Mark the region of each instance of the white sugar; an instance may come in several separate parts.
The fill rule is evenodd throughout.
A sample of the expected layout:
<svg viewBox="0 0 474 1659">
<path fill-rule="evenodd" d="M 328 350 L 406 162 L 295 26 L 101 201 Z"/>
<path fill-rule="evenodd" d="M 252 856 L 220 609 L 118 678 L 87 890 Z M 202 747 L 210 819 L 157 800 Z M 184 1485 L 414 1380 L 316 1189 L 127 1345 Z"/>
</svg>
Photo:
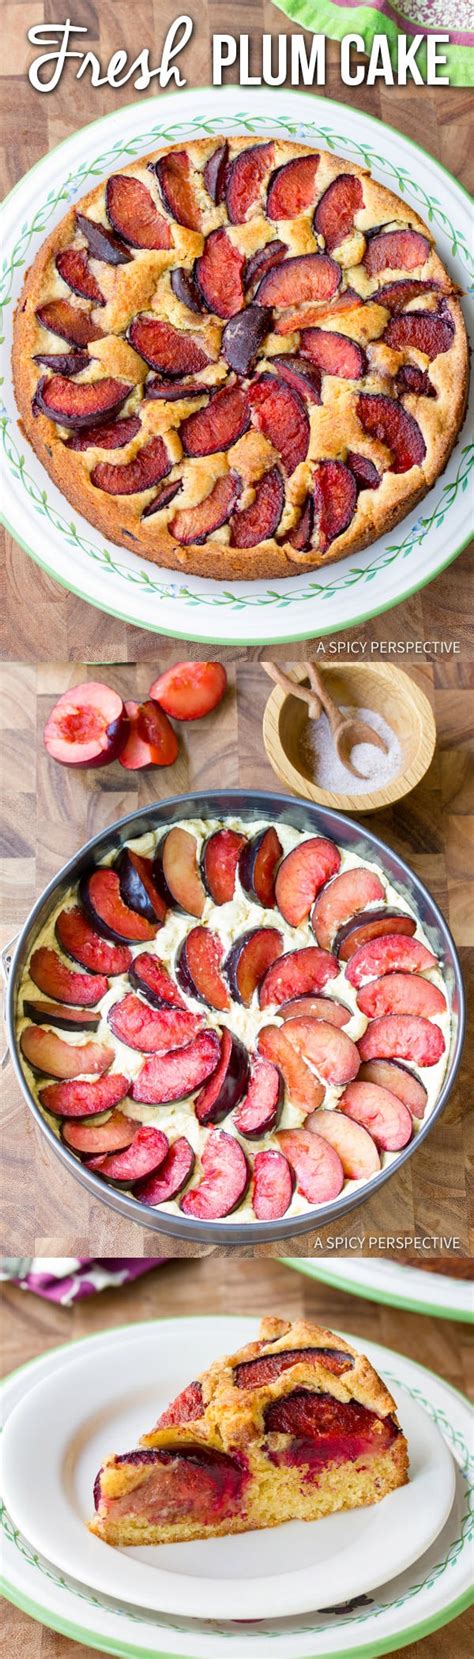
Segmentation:
<svg viewBox="0 0 474 1659">
<path fill-rule="evenodd" d="M 353 763 L 364 776 L 360 777 L 354 776 L 338 757 L 328 717 L 324 714 L 317 720 L 308 720 L 301 741 L 301 757 L 315 782 L 322 788 L 335 794 L 343 793 L 351 795 L 370 793 L 382 787 L 398 776 L 402 768 L 402 752 L 397 736 L 382 717 L 372 709 L 343 707 L 340 711 L 346 715 L 357 716 L 365 721 L 387 744 L 387 754 L 369 742 L 358 743 L 352 749 L 351 756 Z"/>
</svg>

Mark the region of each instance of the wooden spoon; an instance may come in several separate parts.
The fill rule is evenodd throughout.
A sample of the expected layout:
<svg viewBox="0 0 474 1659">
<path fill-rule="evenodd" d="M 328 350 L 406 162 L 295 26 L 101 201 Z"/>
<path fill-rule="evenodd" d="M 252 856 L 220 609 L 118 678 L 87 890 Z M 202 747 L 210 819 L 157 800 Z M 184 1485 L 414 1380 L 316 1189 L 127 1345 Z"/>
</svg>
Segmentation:
<svg viewBox="0 0 474 1659">
<path fill-rule="evenodd" d="M 262 661 L 261 666 L 271 679 L 290 695 L 304 701 L 308 706 L 308 717 L 318 719 L 323 711 L 319 693 L 315 689 L 307 687 L 293 680 L 291 676 L 282 669 L 275 663 L 268 661 Z M 305 669 L 309 673 L 309 665 L 304 664 Z"/>
<path fill-rule="evenodd" d="M 304 666 L 309 678 L 312 691 L 327 714 L 339 759 L 356 777 L 371 779 L 367 775 L 359 771 L 351 759 L 351 751 L 353 747 L 364 742 L 372 745 L 388 753 L 386 741 L 365 721 L 357 715 L 345 716 L 331 697 L 325 686 L 322 676 L 314 663 L 306 662 Z"/>
</svg>

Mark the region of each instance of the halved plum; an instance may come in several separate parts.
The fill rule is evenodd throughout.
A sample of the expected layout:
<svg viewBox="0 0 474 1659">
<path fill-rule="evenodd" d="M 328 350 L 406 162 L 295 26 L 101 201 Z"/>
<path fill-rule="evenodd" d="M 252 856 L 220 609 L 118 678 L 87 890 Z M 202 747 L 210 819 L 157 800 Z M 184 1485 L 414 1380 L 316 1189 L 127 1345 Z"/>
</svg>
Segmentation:
<svg viewBox="0 0 474 1659">
<path fill-rule="evenodd" d="M 285 492 L 283 478 L 279 467 L 275 466 L 265 472 L 255 487 L 254 499 L 250 505 L 234 514 L 231 529 L 231 546 L 245 548 L 252 547 L 272 537 L 275 533 L 280 521 L 285 502 Z"/>
<path fill-rule="evenodd" d="M 391 1015 L 374 1019 L 368 1026 L 358 1045 L 362 1061 L 377 1059 L 394 1059 L 410 1061 L 422 1068 L 436 1064 L 445 1052 L 445 1040 L 440 1027 L 424 1017 L 416 1015 Z"/>
<path fill-rule="evenodd" d="M 136 1101 L 158 1105 L 186 1099 L 200 1087 L 216 1068 L 220 1057 L 220 1043 L 218 1034 L 210 1029 L 199 1033 L 193 1042 L 168 1054 L 153 1056 L 145 1062 L 132 1086 L 132 1098 Z"/>
<path fill-rule="evenodd" d="M 308 917 L 313 903 L 321 887 L 340 869 L 340 853 L 332 841 L 319 836 L 308 838 L 288 853 L 279 868 L 276 883 L 276 902 L 287 924 L 297 928 Z"/>
<path fill-rule="evenodd" d="M 105 298 L 90 267 L 86 250 L 71 247 L 59 251 L 55 259 L 56 268 L 60 276 L 70 289 L 81 297 L 88 299 L 96 306 L 101 306 L 105 304 Z"/>
<path fill-rule="evenodd" d="M 103 1178 L 109 1180 L 115 1185 L 127 1188 L 150 1176 L 164 1164 L 169 1144 L 166 1135 L 158 1129 L 150 1125 L 139 1125 L 136 1129 L 133 1139 L 124 1150 L 88 1160 L 88 1168 L 99 1174 Z"/>
<path fill-rule="evenodd" d="M 271 141 L 244 149 L 228 166 L 225 185 L 225 198 L 228 216 L 231 224 L 241 224 L 246 220 L 249 210 L 258 199 L 263 182 L 273 163 L 274 155 L 274 145 Z"/>
<path fill-rule="evenodd" d="M 358 1007 L 370 1018 L 385 1015 L 410 1013 L 428 1018 L 446 1010 L 446 1000 L 442 992 L 429 981 L 416 974 L 392 972 L 370 982 L 359 990 L 357 998 Z"/>
<path fill-rule="evenodd" d="M 176 904 L 185 912 L 198 917 L 202 915 L 205 903 L 205 895 L 198 868 L 196 839 L 192 833 L 178 826 L 174 826 L 166 835 L 161 847 L 161 853 L 165 882 Z"/>
<path fill-rule="evenodd" d="M 311 914 L 311 924 L 319 945 L 322 949 L 331 950 L 342 926 L 367 906 L 379 901 L 384 902 L 385 891 L 379 876 L 371 869 L 364 867 L 344 870 L 325 886 L 316 901 Z"/>
<path fill-rule="evenodd" d="M 411 1139 L 413 1126 L 411 1114 L 400 1099 L 385 1088 L 366 1082 L 356 1082 L 349 1085 L 338 1102 L 338 1112 L 345 1114 L 368 1131 L 376 1145 L 383 1150 L 390 1151 L 401 1150 Z"/>
<path fill-rule="evenodd" d="M 272 312 L 270 308 L 247 303 L 244 310 L 237 313 L 228 320 L 222 334 L 221 345 L 221 352 L 229 367 L 239 376 L 247 376 L 254 365 L 260 348 L 272 325 Z"/>
<path fill-rule="evenodd" d="M 128 734 L 125 746 L 120 755 L 120 763 L 128 770 L 137 770 L 145 767 L 174 765 L 179 751 L 178 739 L 163 710 L 150 698 L 143 703 L 127 702 L 125 706 L 128 723 Z"/>
<path fill-rule="evenodd" d="M 105 974 L 112 977 L 126 972 L 132 961 L 131 952 L 127 946 L 113 944 L 105 940 L 91 925 L 80 906 L 75 906 L 69 909 L 61 911 L 57 918 L 55 926 L 56 936 L 61 947 L 72 960 L 76 961 L 90 973 L 96 975 Z M 74 1001 L 81 1001 L 80 997 L 74 990 Z"/>
<path fill-rule="evenodd" d="M 94 258 L 113 265 L 120 265 L 131 261 L 133 256 L 123 242 L 98 221 L 91 220 L 78 211 L 76 217 L 77 228 L 85 237 L 90 253 Z"/>
<path fill-rule="evenodd" d="M 339 967 L 334 957 L 327 952 L 320 950 L 314 945 L 285 953 L 267 972 L 259 990 L 259 1003 L 262 1008 L 275 1004 L 279 1007 L 282 1002 L 319 991 L 331 980 L 338 975 Z"/>
<path fill-rule="evenodd" d="M 266 927 L 248 929 L 234 941 L 228 954 L 224 966 L 233 998 L 247 1007 L 250 1006 L 254 993 L 270 964 L 280 955 L 282 944 L 282 935 L 276 928 Z"/>
<path fill-rule="evenodd" d="M 358 948 L 351 957 L 346 972 L 347 978 L 354 987 L 359 988 L 367 981 L 392 972 L 409 973 L 420 973 L 438 965 L 436 956 L 415 937 L 408 937 L 395 933 L 372 939 Z"/>
<path fill-rule="evenodd" d="M 218 477 L 210 491 L 202 500 L 192 507 L 177 511 L 169 524 L 170 533 L 182 546 L 201 545 L 218 529 L 227 522 L 237 504 L 242 488 L 240 477 L 234 469 Z"/>
<path fill-rule="evenodd" d="M 294 386 L 270 373 L 265 372 L 253 380 L 247 395 L 250 402 L 253 420 L 258 429 L 279 453 L 285 470 L 290 477 L 298 465 L 306 459 L 310 436 L 310 426 L 306 403 Z"/>
<path fill-rule="evenodd" d="M 352 918 L 338 930 L 334 943 L 334 951 L 342 962 L 348 961 L 362 945 L 373 939 L 395 934 L 412 938 L 416 930 L 416 922 L 414 918 L 403 912 L 392 909 L 384 909 L 367 910 Z"/>
<path fill-rule="evenodd" d="M 352 1016 L 352 1010 L 347 1006 L 329 996 L 302 995 L 286 1001 L 278 1007 L 278 1014 L 285 1022 L 293 1018 L 312 1018 L 325 1020 L 340 1029 L 349 1023 Z"/>
<path fill-rule="evenodd" d="M 167 1007 L 185 1008 L 186 1005 L 179 989 L 162 960 L 144 951 L 135 957 L 129 969 L 129 978 L 132 985 L 144 995 L 151 1004 L 157 1008 Z"/>
<path fill-rule="evenodd" d="M 294 1170 L 298 1189 L 310 1204 L 326 1203 L 337 1198 L 344 1184 L 344 1173 L 341 1160 L 334 1148 L 319 1136 L 303 1128 L 278 1132 L 277 1138 L 280 1148 Z"/>
<path fill-rule="evenodd" d="M 139 1201 L 153 1207 L 175 1199 L 189 1180 L 193 1172 L 195 1160 L 194 1152 L 188 1140 L 184 1137 L 179 1137 L 169 1148 L 164 1160 L 156 1172 L 138 1183 L 135 1189 L 135 1195 Z M 179 1418 L 176 1417 L 170 1421 L 188 1421 L 202 1414 L 202 1408 Z M 165 1426 L 162 1418 L 159 1426 Z"/>
<path fill-rule="evenodd" d="M 128 330 L 128 340 L 132 346 L 149 366 L 165 378 L 172 380 L 199 373 L 208 365 L 210 358 L 199 337 L 196 338 L 188 332 L 180 329 L 152 314 L 138 313 L 134 318 Z"/>
<path fill-rule="evenodd" d="M 313 491 L 315 528 L 313 534 L 317 539 L 320 551 L 324 554 L 331 544 L 349 528 L 357 505 L 357 489 L 355 479 L 351 471 L 342 461 L 326 459 L 317 463 L 313 472 Z"/>
<path fill-rule="evenodd" d="M 25 998 L 23 1005 L 23 1014 L 35 1024 L 40 1025 L 52 1025 L 55 1029 L 76 1031 L 80 1030 L 97 1031 L 101 1017 L 100 1012 L 89 1008 L 79 1007 L 75 1008 L 64 1004 Z"/>
<path fill-rule="evenodd" d="M 99 325 L 93 322 L 89 312 L 66 299 L 54 299 L 38 307 L 36 314 L 38 320 L 45 329 L 76 347 L 83 348 L 93 341 L 103 337 L 103 331 Z"/>
<path fill-rule="evenodd" d="M 327 1021 L 299 1018 L 294 1018 L 285 1022 L 285 1035 L 290 1042 L 305 1059 L 312 1064 L 323 1081 L 338 1086 L 345 1085 L 357 1075 L 360 1063 L 358 1048 L 346 1032 Z"/>
<path fill-rule="evenodd" d="M 233 830 L 224 827 L 212 833 L 204 843 L 201 855 L 201 874 L 206 890 L 216 905 L 221 905 L 231 901 L 234 895 L 236 875 L 241 852 L 245 844 L 245 836 Z"/>
<path fill-rule="evenodd" d="M 125 904 L 121 897 L 119 876 L 116 871 L 106 867 L 92 868 L 81 877 L 79 884 L 79 895 L 87 915 L 99 932 L 114 943 L 130 945 L 150 942 L 155 936 L 158 925 L 156 921 L 152 923 Z"/>
<path fill-rule="evenodd" d="M 194 1039 L 202 1025 L 202 1017 L 184 1009 L 165 1008 L 154 1010 L 130 991 L 120 1000 L 113 1004 L 108 1013 L 108 1022 L 113 1033 L 120 1042 L 141 1053 L 166 1053 L 184 1046 Z"/>
<path fill-rule="evenodd" d="M 79 1079 L 67 1080 L 46 1086 L 40 1090 L 39 1097 L 42 1106 L 51 1114 L 62 1118 L 83 1120 L 114 1109 L 129 1094 L 130 1082 L 123 1074 L 113 1073 L 94 1080 L 84 1081 Z M 134 1134 L 136 1125 L 132 1125 Z"/>
<path fill-rule="evenodd" d="M 172 248 L 173 243 L 170 227 L 166 219 L 158 212 L 153 198 L 142 181 L 132 176 L 119 174 L 110 176 L 106 185 L 106 208 L 108 217 L 113 229 L 126 243 L 135 248 L 143 248 L 156 250 Z"/>
<path fill-rule="evenodd" d="M 271 176 L 267 193 L 266 214 L 271 221 L 292 220 L 309 209 L 314 201 L 315 193 L 315 179 L 320 159 L 319 155 L 313 153 L 306 156 L 294 158 L 276 169 Z"/>
<path fill-rule="evenodd" d="M 106 1155 L 107 1153 L 121 1151 L 130 1145 L 136 1132 L 136 1123 L 121 1112 L 115 1110 L 101 1123 L 91 1123 L 67 1120 L 62 1124 L 60 1132 L 63 1143 L 83 1158 Z"/>
<path fill-rule="evenodd" d="M 112 377 L 107 377 L 89 382 L 80 382 L 57 373 L 49 377 L 42 377 L 35 388 L 34 407 L 58 425 L 69 430 L 97 425 L 99 435 L 101 423 L 108 421 L 120 411 L 132 389 L 131 383 Z"/>
<path fill-rule="evenodd" d="M 181 942 L 176 959 L 176 976 L 183 991 L 214 1009 L 223 1010 L 230 1007 L 230 1000 L 226 984 L 222 976 L 221 969 L 224 951 L 219 936 L 203 925 L 191 929 Z"/>
<path fill-rule="evenodd" d="M 282 854 L 282 847 L 276 831 L 272 826 L 261 831 L 245 842 L 241 850 L 238 865 L 240 883 L 248 898 L 259 904 L 264 908 L 271 908 L 275 902 L 275 878 L 276 870 Z"/>
<path fill-rule="evenodd" d="M 153 861 L 149 858 L 138 854 L 129 847 L 124 847 L 115 862 L 115 868 L 119 877 L 121 899 L 128 908 L 146 917 L 149 921 L 163 923 L 166 916 L 166 906 L 153 880 Z"/>
<path fill-rule="evenodd" d="M 325 1088 L 286 1036 L 284 1027 L 269 1025 L 261 1029 L 258 1036 L 257 1045 L 259 1053 L 275 1065 L 282 1074 L 289 1100 L 296 1107 L 301 1109 L 306 1115 L 319 1107 L 324 1098 Z"/>
<path fill-rule="evenodd" d="M 330 300 L 336 292 L 341 279 L 341 268 L 330 256 L 318 252 L 286 258 L 283 263 L 270 269 L 261 282 L 256 294 L 257 303 L 281 309 L 314 301 Z"/>
<path fill-rule="evenodd" d="M 346 1116 L 340 1110 L 318 1110 L 306 1120 L 305 1129 L 317 1134 L 332 1146 L 340 1158 L 345 1177 L 352 1180 L 368 1179 L 380 1169 L 380 1158 L 372 1134 L 358 1122 Z"/>
<path fill-rule="evenodd" d="M 206 406 L 187 417 L 181 424 L 180 433 L 185 454 L 192 457 L 200 457 L 225 451 L 233 446 L 249 427 L 250 419 L 248 395 L 239 385 L 235 384 L 214 392 Z"/>
<path fill-rule="evenodd" d="M 108 980 L 105 974 L 78 974 L 69 968 L 54 949 L 41 946 L 32 954 L 29 965 L 29 973 L 35 985 L 47 996 L 62 1003 L 89 1008 L 93 1007 L 106 995 L 108 988 Z"/>
<path fill-rule="evenodd" d="M 250 1181 L 250 1171 L 244 1152 L 237 1140 L 222 1130 L 209 1135 L 202 1153 L 202 1179 L 199 1186 L 191 1188 L 180 1201 L 183 1213 L 197 1220 L 210 1221 L 223 1218 L 234 1211 L 244 1199 Z"/>
<path fill-rule="evenodd" d="M 390 231 L 377 227 L 377 234 L 372 234 L 369 238 L 363 262 L 370 275 L 375 275 L 386 269 L 394 269 L 411 270 L 424 265 L 430 254 L 430 242 L 426 236 L 410 228 L 401 229 Z"/>
<path fill-rule="evenodd" d="M 289 1436 L 289 1445 L 282 1447 L 281 1442 L 269 1452 L 271 1459 L 277 1466 L 290 1467 L 307 1464 L 317 1480 L 319 1470 L 327 1466 L 385 1454 L 400 1432 L 393 1416 L 381 1417 L 354 1399 L 342 1401 L 325 1392 L 314 1392 L 307 1388 L 299 1388 L 268 1403 L 265 1412 L 265 1429 L 266 1433 Z"/>
<path fill-rule="evenodd" d="M 84 1075 L 103 1074 L 111 1064 L 114 1058 L 114 1051 L 112 1047 L 103 1043 L 89 1041 L 73 1045 L 56 1036 L 54 1032 L 39 1026 L 26 1026 L 20 1035 L 20 1046 L 23 1056 L 35 1070 L 60 1079 L 70 1079 Z"/>
<path fill-rule="evenodd" d="M 246 1093 L 235 1114 L 234 1125 L 240 1135 L 247 1139 L 258 1139 L 274 1130 L 279 1120 L 283 1101 L 283 1078 L 277 1066 L 263 1057 L 257 1056 L 252 1060 Z"/>
<path fill-rule="evenodd" d="M 405 1066 L 400 1063 L 383 1059 L 374 1059 L 362 1064 L 358 1074 L 358 1081 L 371 1083 L 379 1085 L 398 1097 L 415 1118 L 423 1119 L 428 1097 L 425 1086 L 418 1077 Z"/>
<path fill-rule="evenodd" d="M 183 151 L 170 151 L 159 159 L 156 163 L 150 163 L 151 169 L 156 175 L 165 206 L 179 224 L 192 231 L 199 231 L 201 227 L 201 215 L 190 175 L 191 170 L 188 152 Z"/>
<path fill-rule="evenodd" d="M 127 721 L 123 702 L 119 694 L 103 683 L 90 681 L 63 692 L 48 717 L 43 733 L 45 746 L 51 757 L 62 764 L 81 767 L 94 767 L 107 765 L 121 754 L 127 737 Z"/>
<path fill-rule="evenodd" d="M 295 1183 L 292 1168 L 282 1153 L 272 1147 L 258 1152 L 254 1161 L 252 1202 L 255 1215 L 258 1221 L 271 1221 L 280 1219 L 286 1214 L 291 1203 Z M 236 1375 L 235 1379 L 238 1386 L 242 1386 Z M 249 1366 L 260 1362 L 248 1362 Z M 241 1371 L 244 1367 L 238 1367 L 237 1371 Z"/>
<path fill-rule="evenodd" d="M 221 1031 L 220 1057 L 215 1071 L 196 1096 L 194 1107 L 197 1120 L 203 1126 L 219 1123 L 236 1107 L 247 1089 L 249 1074 L 249 1057 L 244 1045 L 226 1026 Z"/>
<path fill-rule="evenodd" d="M 158 702 L 173 719 L 184 722 L 200 719 L 209 714 L 221 702 L 227 687 L 227 676 L 225 668 L 220 662 L 206 661 L 187 661 L 175 663 L 155 680 L 150 689 L 150 697 Z"/>
<path fill-rule="evenodd" d="M 206 239 L 203 252 L 197 260 L 194 269 L 194 277 L 209 312 L 223 319 L 231 317 L 241 310 L 244 304 L 243 274 L 245 265 L 245 256 L 230 239 L 225 229 L 221 227 L 209 233 Z"/>
</svg>

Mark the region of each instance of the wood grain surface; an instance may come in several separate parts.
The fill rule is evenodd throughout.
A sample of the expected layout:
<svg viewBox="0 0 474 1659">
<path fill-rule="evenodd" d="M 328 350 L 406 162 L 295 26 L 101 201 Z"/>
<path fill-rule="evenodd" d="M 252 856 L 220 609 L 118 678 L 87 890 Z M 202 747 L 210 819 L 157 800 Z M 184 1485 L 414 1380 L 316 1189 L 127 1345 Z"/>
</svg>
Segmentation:
<svg viewBox="0 0 474 1659">
<path fill-rule="evenodd" d="M 254 1262 L 250 1273 L 246 1262 L 236 1257 L 225 1262 L 203 1261 L 169 1263 L 133 1285 L 102 1293 L 66 1311 L 12 1287 L 3 1287 L 3 1366 L 5 1373 L 60 1344 L 108 1329 L 158 1317 L 227 1313 L 231 1306 L 233 1313 L 254 1318 L 266 1313 L 293 1319 L 303 1317 L 352 1334 L 362 1350 L 366 1341 L 378 1342 L 421 1363 L 464 1392 L 472 1392 L 472 1336 L 467 1327 L 371 1303 L 309 1280 L 274 1261 Z M 6 1604 L 5 1628 L 6 1650 L 12 1659 L 86 1659 L 92 1650 L 33 1623 L 27 1616 Z M 472 1648 L 472 1624 L 467 1613 L 451 1625 L 402 1650 L 407 1659 L 470 1659 Z"/>
<path fill-rule="evenodd" d="M 68 65 L 57 90 L 48 96 L 37 93 L 27 81 L 27 68 L 34 54 L 25 37 L 31 24 L 65 19 L 63 0 L 7 0 L 3 7 L 4 51 L 0 82 L 4 144 L 2 185 L 7 191 L 48 151 L 83 125 L 138 98 L 154 96 L 154 81 L 149 93 L 137 94 L 131 83 L 116 91 L 107 87 L 91 90 L 88 78 L 73 80 L 74 65 Z M 152 661 L 157 647 L 157 636 L 108 617 L 66 591 L 36 567 L 20 547 L 7 536 L 5 543 L 6 597 L 3 618 L 3 654 L 10 659 L 36 660 L 44 656 L 45 641 L 54 660 Z M 350 105 L 356 97 L 358 107 L 421 144 L 468 189 L 473 175 L 473 149 L 470 140 L 470 89 L 444 87 L 362 87 L 355 92 L 340 82 L 338 45 L 327 42 L 327 85 L 317 93 Z M 365 636 L 376 640 L 435 639 L 453 635 L 466 644 L 469 637 L 469 556 L 465 553 L 427 588 L 364 627 Z M 73 20 L 88 27 L 87 44 L 106 65 L 114 49 L 124 46 L 131 62 L 142 44 L 149 44 L 152 65 L 158 64 L 166 31 L 179 12 L 175 0 L 161 0 L 160 6 L 141 0 L 132 7 L 124 0 L 86 0 L 74 9 Z M 250 33 L 254 67 L 259 59 L 259 38 L 262 33 L 301 33 L 267 0 L 201 0 L 191 9 L 195 30 L 182 62 L 188 86 L 209 86 L 212 76 L 210 40 L 213 32 Z M 162 662 L 172 661 L 176 650 L 171 641 L 158 640 Z M 293 650 L 297 658 L 305 655 L 305 642 Z M 189 654 L 198 658 L 203 649 L 191 644 Z M 282 660 L 286 653 L 283 645 L 274 652 Z M 345 635 L 348 641 L 359 633 L 356 628 Z M 231 658 L 236 652 L 229 648 L 222 654 Z M 255 659 L 265 647 L 250 652 Z"/>
<path fill-rule="evenodd" d="M 230 669 L 228 694 L 213 718 L 182 727 L 180 756 L 172 769 L 126 773 L 117 761 L 103 771 L 75 772 L 51 762 L 42 744 L 43 725 L 58 694 L 88 675 L 82 664 L 4 665 L 0 716 L 5 765 L 2 933 L 4 944 L 19 929 L 34 901 L 61 866 L 89 838 L 128 812 L 172 794 L 205 787 L 279 787 L 263 750 L 262 718 L 270 684 L 259 665 L 241 662 Z M 472 783 L 469 776 L 474 668 L 451 663 L 413 670 L 434 706 L 439 740 L 433 761 L 419 787 L 395 806 L 369 815 L 366 824 L 399 852 L 426 883 L 447 918 L 461 952 L 466 976 L 472 971 L 474 942 L 471 881 L 473 825 Z M 89 1197 L 51 1153 L 27 1109 L 10 1067 L 4 1073 L 3 1129 L 5 1190 L 0 1248 L 4 1254 L 196 1254 L 196 1250 L 140 1229 Z M 440 1120 L 413 1157 L 370 1202 L 357 1208 L 337 1226 L 342 1238 L 361 1237 L 360 1252 L 377 1251 L 377 1237 L 423 1235 L 459 1238 L 461 1251 L 469 1252 L 468 1187 L 469 1048 L 466 1044 L 462 1075 Z M 126 699 L 146 696 L 150 681 L 150 669 L 143 665 L 114 667 L 107 677 Z M 285 1243 L 285 1253 L 309 1255 L 329 1230 Z M 263 1251 L 278 1256 L 277 1245 Z"/>
</svg>

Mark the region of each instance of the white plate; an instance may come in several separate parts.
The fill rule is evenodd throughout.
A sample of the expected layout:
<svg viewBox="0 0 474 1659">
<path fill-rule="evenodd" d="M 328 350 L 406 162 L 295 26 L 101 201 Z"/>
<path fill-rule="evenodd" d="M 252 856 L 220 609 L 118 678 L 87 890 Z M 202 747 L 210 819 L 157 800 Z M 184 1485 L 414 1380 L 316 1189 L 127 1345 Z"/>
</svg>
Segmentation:
<svg viewBox="0 0 474 1659">
<path fill-rule="evenodd" d="M 39 161 L 11 193 L 4 209 L 4 267 L 0 279 L 0 304 L 3 296 L 6 349 L 3 435 L 5 520 L 17 542 L 56 580 L 103 611 L 164 635 L 232 646 L 295 641 L 358 624 L 399 603 L 428 583 L 455 558 L 471 535 L 467 481 L 471 460 L 465 426 L 445 472 L 418 509 L 371 547 L 321 571 L 273 582 L 237 582 L 231 586 L 164 571 L 133 553 L 108 542 L 65 501 L 19 433 L 9 360 L 13 313 L 27 267 L 68 206 L 116 168 L 158 145 L 230 131 L 261 136 L 288 136 L 302 142 L 319 144 L 369 168 L 381 183 L 404 197 L 431 223 L 441 257 L 464 293 L 472 278 L 470 206 L 468 194 L 442 166 L 409 139 L 352 106 L 294 91 L 256 91 L 250 96 L 237 86 L 218 90 L 200 88 L 140 101 L 85 126 Z"/>
<path fill-rule="evenodd" d="M 370 1597 L 359 1598 L 355 1604 L 340 1604 L 324 1613 L 280 1621 L 273 1619 L 254 1624 L 187 1621 L 184 1613 L 177 1617 L 140 1612 L 120 1600 L 100 1596 L 74 1576 L 60 1573 L 41 1551 L 34 1550 L 1 1505 L 3 1586 L 7 1598 L 35 1619 L 90 1648 L 98 1648 L 122 1659 L 222 1659 L 225 1654 L 235 1659 L 345 1659 L 370 1659 L 421 1639 L 463 1613 L 471 1597 L 469 1446 L 471 1430 L 470 1407 L 462 1395 L 419 1365 L 378 1345 L 363 1343 L 377 1369 L 383 1370 L 392 1388 L 401 1384 L 414 1400 L 423 1405 L 452 1451 L 456 1472 L 456 1496 L 450 1516 L 436 1542 L 417 1563 Z M 69 1342 L 64 1348 L 53 1350 L 14 1373 L 1 1387 L 4 1421 L 37 1382 L 53 1374 L 63 1373 L 72 1356 Z M 108 1332 L 81 1341 L 81 1352 L 88 1355 L 91 1372 L 111 1339 Z M 224 1325 L 216 1321 L 220 1347 Z M 128 1327 L 122 1334 L 126 1342 L 132 1334 Z"/>
<path fill-rule="evenodd" d="M 88 1533 L 94 1478 L 106 1453 L 130 1449 L 174 1396 L 221 1352 L 232 1351 L 257 1336 L 258 1323 L 241 1318 L 167 1320 L 145 1329 L 133 1328 L 126 1339 L 112 1332 L 92 1369 L 89 1356 L 79 1348 L 65 1369 L 37 1384 L 11 1414 L 4 1435 L 2 1453 L 4 1497 L 12 1517 L 36 1549 L 42 1549 L 60 1570 L 74 1574 L 97 1591 L 147 1609 L 202 1618 L 261 1619 L 299 1614 L 364 1594 L 388 1578 L 402 1572 L 432 1544 L 448 1518 L 454 1498 L 455 1478 L 452 1456 L 431 1417 L 402 1389 L 395 1387 L 396 1404 L 410 1447 L 410 1482 L 383 1500 L 383 1517 L 377 1505 L 310 1523 L 296 1522 L 226 1538 L 159 1547 L 117 1550 Z"/>
<path fill-rule="evenodd" d="M 470 1324 L 474 1322 L 474 1282 L 455 1279 L 448 1274 L 431 1275 L 411 1266 L 403 1267 L 395 1262 L 386 1262 L 371 1258 L 340 1261 L 327 1257 L 314 1260 L 296 1258 L 286 1259 L 286 1264 L 297 1271 L 319 1280 L 342 1291 L 386 1305 L 392 1305 L 436 1317 L 450 1319 Z"/>
</svg>

